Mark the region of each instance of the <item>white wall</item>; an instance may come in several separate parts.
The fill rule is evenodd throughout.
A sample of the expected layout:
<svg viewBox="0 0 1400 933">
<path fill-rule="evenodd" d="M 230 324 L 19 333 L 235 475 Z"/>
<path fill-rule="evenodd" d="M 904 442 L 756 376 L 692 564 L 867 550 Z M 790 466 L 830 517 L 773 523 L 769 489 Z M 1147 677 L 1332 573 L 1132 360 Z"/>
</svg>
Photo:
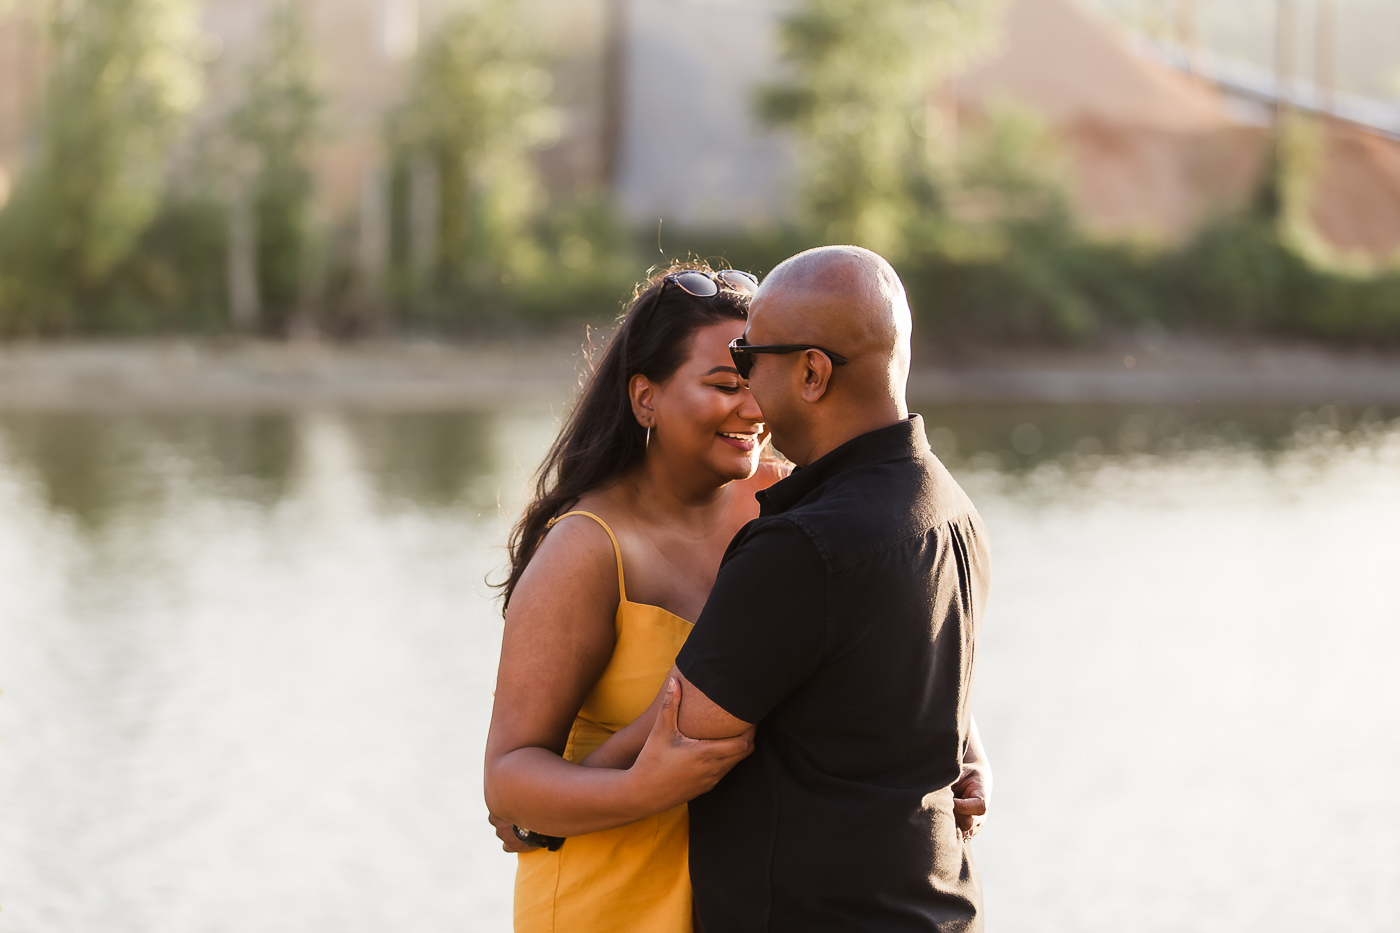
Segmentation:
<svg viewBox="0 0 1400 933">
<path fill-rule="evenodd" d="M 789 4 L 783 0 L 632 0 L 627 107 L 618 194 L 625 213 L 638 223 L 655 223 L 658 218 L 680 226 L 733 227 L 745 220 L 774 221 L 789 212 L 793 199 L 792 148 L 779 136 L 761 128 L 753 116 L 754 86 L 772 76 L 777 58 L 775 20 Z"/>
</svg>

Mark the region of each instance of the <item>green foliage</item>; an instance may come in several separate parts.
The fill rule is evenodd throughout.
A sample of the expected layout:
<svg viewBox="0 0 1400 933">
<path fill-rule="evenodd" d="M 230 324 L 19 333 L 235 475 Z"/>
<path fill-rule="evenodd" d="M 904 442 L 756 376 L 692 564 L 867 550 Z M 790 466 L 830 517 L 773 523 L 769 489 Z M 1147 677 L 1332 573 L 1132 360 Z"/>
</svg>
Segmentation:
<svg viewBox="0 0 1400 933">
<path fill-rule="evenodd" d="M 594 193 L 556 205 L 539 216 L 532 229 L 541 262 L 515 285 L 516 308 L 527 322 L 543 322 L 552 319 L 590 319 L 617 309 L 638 277 L 645 262 L 633 236 L 604 195 Z"/>
<path fill-rule="evenodd" d="M 302 300 L 309 252 L 314 234 L 311 213 L 314 184 L 308 153 L 318 134 L 322 99 L 317 87 L 301 6 L 296 0 L 279 0 L 269 13 L 262 46 L 246 66 L 243 99 L 229 116 L 227 130 L 236 147 L 234 158 L 251 164 L 224 166 L 237 174 L 251 168 L 252 214 L 256 231 L 258 284 L 263 306 L 262 328 L 272 333 L 283 333 Z"/>
<path fill-rule="evenodd" d="M 984 29 L 986 4 L 961 3 L 956 0 L 850 0 L 840 3 L 806 0 L 782 21 L 780 36 L 789 79 L 761 90 L 757 109 L 764 118 L 797 131 L 804 143 L 804 193 L 809 222 L 820 224 L 829 239 L 859 242 L 897 259 L 906 252 L 909 227 L 923 210 L 938 209 L 943 148 L 938 125 L 940 110 L 936 93 L 942 81 Z"/>
<path fill-rule="evenodd" d="M 968 339 L 1029 340 L 1082 339 L 1097 333 L 1105 322 L 1105 303 L 1120 305 L 1126 314 L 1143 313 L 1131 286 L 1142 265 L 1127 246 L 1088 243 L 1076 230 L 1063 181 L 1067 169 L 1046 129 L 1028 113 L 1009 106 L 997 106 L 980 123 L 963 129 L 963 141 L 944 183 L 941 202 L 918 211 L 907 227 L 905 263 L 911 268 L 911 294 L 938 331 Z"/>
<path fill-rule="evenodd" d="M 765 89 L 758 99 L 759 113 L 797 133 L 805 155 L 803 183 L 809 239 L 819 242 L 857 242 L 880 251 L 899 265 L 922 316 L 939 337 L 1007 340 L 1085 339 L 1115 321 L 1151 315 L 1152 303 L 1143 287 L 1152 265 L 1130 248 L 1090 243 L 1075 228 L 1062 182 L 1064 166 L 1045 130 L 1025 112 L 996 106 L 980 124 L 951 133 L 952 105 L 941 92 L 943 82 L 985 36 L 1000 3 L 947 0 L 865 0 L 841 4 L 807 0 L 782 21 L 782 42 L 791 80 Z"/>
<path fill-rule="evenodd" d="M 121 332 L 219 332 L 227 328 L 225 274 L 227 215 L 224 203 L 207 194 L 170 191 L 163 202 L 161 209 L 130 256 L 114 289 L 114 311 L 111 329 Z"/>
<path fill-rule="evenodd" d="M 1064 183 L 1068 172 L 1053 140 L 1035 118 L 1009 107 L 993 106 L 983 120 L 960 128 L 956 149 L 940 130 L 937 85 L 984 33 L 996 4 L 988 0 L 803 1 L 783 20 L 781 36 L 790 79 L 760 92 L 759 113 L 794 132 L 801 144 L 806 215 L 798 229 L 767 239 L 801 248 L 832 242 L 857 242 L 886 254 L 901 271 L 926 336 L 943 341 L 1078 342 L 1151 323 L 1216 332 L 1400 343 L 1400 270 L 1367 276 L 1343 271 L 1331 263 L 1306 220 L 1310 179 L 1318 158 L 1318 135 L 1303 119 L 1291 118 L 1272 154 L 1252 203 L 1209 224 L 1184 246 L 1169 249 L 1087 236 L 1072 216 Z M 726 256 L 773 259 L 759 243 L 730 242 Z"/>
<path fill-rule="evenodd" d="M 55 60 L 45 91 L 39 151 L 17 181 L 13 195 L 0 215 L 0 331 L 47 332 L 110 328 L 115 322 L 108 319 L 119 278 L 142 238 L 159 213 L 169 150 L 201 94 L 200 72 L 193 53 L 196 36 L 194 10 L 189 0 L 79 0 L 55 6 L 50 27 Z"/>
<path fill-rule="evenodd" d="M 1400 345 L 1400 269 L 1391 268 L 1368 274 L 1323 265 L 1269 218 L 1246 212 L 1227 218 L 1205 230 L 1188 245 L 1163 261 L 1175 286 L 1174 296 L 1183 310 L 1182 323 L 1192 327 L 1244 334 L 1278 334 L 1350 343 Z"/>
<path fill-rule="evenodd" d="M 761 273 L 800 249 L 831 242 L 860 242 L 892 258 L 906 281 L 925 336 L 939 341 L 1084 342 L 1149 324 L 1212 332 L 1400 345 L 1400 268 L 1360 272 L 1337 263 L 1309 228 L 1307 205 L 1319 139 L 1304 119 L 1290 120 L 1250 205 L 1218 217 L 1179 248 L 1103 240 L 1086 235 L 1070 212 L 1064 158 L 1046 129 L 1024 112 L 1000 106 L 954 133 L 940 83 L 981 40 L 998 0 L 799 0 L 781 26 L 787 76 L 759 94 L 759 110 L 799 141 L 804 215 L 791 227 L 736 235 L 665 230 L 660 254 L 654 228 L 630 231 L 601 192 L 550 201 L 536 173 L 534 156 L 560 132 L 547 58 L 514 0 L 485 0 L 447 18 L 420 49 L 403 98 L 384 123 L 390 186 L 388 308 L 349 309 L 343 317 L 394 313 L 400 326 L 444 332 L 609 317 L 649 263 L 695 255 Z M 227 329 L 228 178 L 243 178 L 252 209 L 264 330 L 280 335 L 307 304 L 312 280 L 334 300 L 365 301 L 352 222 L 327 228 L 314 219 L 311 151 L 323 134 L 322 104 L 299 2 L 276 0 L 261 47 L 246 65 L 241 100 L 205 142 L 206 156 L 171 170 L 171 154 L 201 93 L 193 0 L 73 0 L 53 6 L 54 65 L 45 94 L 39 145 L 0 214 L 0 334 Z"/>
<path fill-rule="evenodd" d="M 403 269 L 398 279 L 411 316 L 491 316 L 508 304 L 509 285 L 537 274 L 545 259 L 531 229 L 544 203 L 544 193 L 533 168 L 532 149 L 558 135 L 558 116 L 547 100 L 553 81 L 530 29 L 522 22 L 519 4 L 503 0 L 491 0 L 456 14 L 440 25 L 419 53 L 405 100 L 390 116 L 386 133 L 399 178 L 398 229 L 411 227 L 412 180 L 415 173 L 436 191 L 433 229 L 416 234 L 432 245 L 425 269 Z"/>
</svg>

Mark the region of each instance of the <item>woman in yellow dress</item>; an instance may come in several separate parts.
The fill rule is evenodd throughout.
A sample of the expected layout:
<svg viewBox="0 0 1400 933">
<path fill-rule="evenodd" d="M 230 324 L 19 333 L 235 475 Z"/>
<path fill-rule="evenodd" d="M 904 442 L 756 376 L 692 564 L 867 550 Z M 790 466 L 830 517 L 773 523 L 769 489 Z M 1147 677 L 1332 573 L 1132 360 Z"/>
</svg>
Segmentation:
<svg viewBox="0 0 1400 933">
<path fill-rule="evenodd" d="M 486 802 L 508 848 L 520 850 L 515 891 L 516 933 L 683 933 L 692 927 L 686 801 L 708 789 L 751 749 L 750 735 L 716 742 L 650 742 L 635 760 L 607 761 L 608 750 L 589 758 L 609 737 L 648 711 L 705 601 L 730 538 L 759 511 L 753 494 L 781 477 L 780 467 L 760 459 L 767 435 L 760 412 L 728 353 L 728 343 L 743 333 L 748 302 L 758 284 L 749 274 L 691 263 L 656 274 L 639 288 L 541 468 L 534 497 L 512 535 L 503 643 L 485 767 Z M 638 795 L 636 777 L 647 775 L 646 785 L 668 787 L 665 799 Z M 666 707 L 672 716 L 681 697 L 672 696 Z"/>
</svg>

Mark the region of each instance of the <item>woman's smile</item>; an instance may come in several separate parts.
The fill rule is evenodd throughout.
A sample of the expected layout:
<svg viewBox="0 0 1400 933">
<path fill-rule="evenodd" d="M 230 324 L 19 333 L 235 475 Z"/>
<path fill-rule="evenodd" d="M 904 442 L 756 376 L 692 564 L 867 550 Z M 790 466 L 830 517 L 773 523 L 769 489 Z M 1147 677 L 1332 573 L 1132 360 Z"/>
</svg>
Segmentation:
<svg viewBox="0 0 1400 933">
<path fill-rule="evenodd" d="M 746 452 L 754 450 L 758 443 L 759 433 L 739 432 L 717 432 L 717 436 L 725 442 Z"/>
</svg>

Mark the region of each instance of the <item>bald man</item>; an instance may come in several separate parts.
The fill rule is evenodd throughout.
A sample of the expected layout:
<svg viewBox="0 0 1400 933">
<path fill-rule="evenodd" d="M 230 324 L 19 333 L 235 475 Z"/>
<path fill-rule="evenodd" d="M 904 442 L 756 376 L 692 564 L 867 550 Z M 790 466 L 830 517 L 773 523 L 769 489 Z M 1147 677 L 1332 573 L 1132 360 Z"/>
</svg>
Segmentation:
<svg viewBox="0 0 1400 933">
<path fill-rule="evenodd" d="M 911 322 L 905 291 L 892 267 L 875 253 L 856 247 L 827 247 L 798 254 L 771 271 L 752 302 L 745 335 L 730 348 L 771 428 L 774 445 L 796 465 L 793 473 L 759 494 L 761 513 L 730 543 L 708 602 L 678 657 L 643 753 L 757 730 L 753 753 L 690 807 L 690 866 L 697 914 L 705 931 L 981 931 L 981 886 L 967 846 L 980 805 L 953 789 L 978 784 L 982 757 L 968 707 L 977 633 L 987 596 L 989 564 L 985 528 L 970 501 L 929 449 L 921 419 L 906 408 Z"/>
</svg>

